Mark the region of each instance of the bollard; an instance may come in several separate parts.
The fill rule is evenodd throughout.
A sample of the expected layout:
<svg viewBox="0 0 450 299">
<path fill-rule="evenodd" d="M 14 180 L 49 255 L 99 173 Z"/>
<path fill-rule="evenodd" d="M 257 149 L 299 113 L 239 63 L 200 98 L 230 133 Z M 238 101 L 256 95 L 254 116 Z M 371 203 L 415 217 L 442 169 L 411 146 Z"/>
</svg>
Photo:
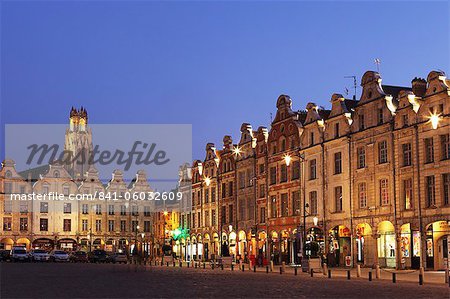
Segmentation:
<svg viewBox="0 0 450 299">
<path fill-rule="evenodd" d="M 166 266 L 169 267 L 169 262 L 168 263 L 167 261 Z"/>
<path fill-rule="evenodd" d="M 266 274 L 270 273 L 269 272 L 269 266 L 267 264 L 266 269 Z"/>
<path fill-rule="evenodd" d="M 422 274 L 419 274 L 419 285 L 423 285 L 423 278 Z"/>
<path fill-rule="evenodd" d="M 221 264 L 221 270 L 224 270 L 224 266 L 225 265 Z"/>
<path fill-rule="evenodd" d="M 361 277 L 361 268 L 359 264 L 357 266 L 357 277 Z"/>
<path fill-rule="evenodd" d="M 369 277 L 369 281 L 372 281 L 372 273 L 371 269 L 368 273 Z"/>
<path fill-rule="evenodd" d="M 273 272 L 274 265 L 273 261 L 270 261 L 270 272 Z"/>
<path fill-rule="evenodd" d="M 280 267 L 280 272 L 279 270 L 280 274 L 280 276 L 283 272 L 282 267 Z"/>
<path fill-rule="evenodd" d="M 162 260 L 161 261 L 161 266 L 165 265 L 164 264 Z"/>
<path fill-rule="evenodd" d="M 205 269 L 205 266 L 206 268 L 205 262 L 203 262 L 203 269 Z"/>
<path fill-rule="evenodd" d="M 294 269 L 294 275 L 297 276 L 297 273 L 298 269 L 296 266 Z"/>
<path fill-rule="evenodd" d="M 396 273 L 392 273 L 392 282 L 395 283 L 396 283 Z"/>
<path fill-rule="evenodd" d="M 351 278 L 351 271 L 349 270 L 347 270 L 347 279 L 350 280 Z"/>
<path fill-rule="evenodd" d="M 197 269 L 197 262 L 194 262 L 194 268 Z"/>
<path fill-rule="evenodd" d="M 241 264 L 242 270 L 243 273 L 245 269 L 245 265 L 243 264 Z"/>
<path fill-rule="evenodd" d="M 313 269 L 310 269 L 310 273 L 311 277 L 313 277 L 313 273 L 314 273 Z"/>
<path fill-rule="evenodd" d="M 190 268 L 190 262 L 188 260 L 187 265 L 187 267 Z"/>
<path fill-rule="evenodd" d="M 380 266 L 378 265 L 376 265 L 376 278 L 379 279 L 381 278 L 381 273 Z"/>
<path fill-rule="evenodd" d="M 231 271 L 234 271 L 234 264 L 232 262 L 231 267 Z"/>
<path fill-rule="evenodd" d="M 282 272 L 285 272 L 285 262 L 282 262 L 281 266 L 282 270 Z"/>
<path fill-rule="evenodd" d="M 213 271 L 215 267 L 215 263 L 212 263 L 212 269 Z"/>
<path fill-rule="evenodd" d="M 328 273 L 328 278 L 331 278 L 331 270 L 329 268 Z"/>
<path fill-rule="evenodd" d="M 182 268 L 182 261 L 179 262 L 179 267 Z"/>
<path fill-rule="evenodd" d="M 177 262 L 173 261 L 173 267 L 175 267 L 176 263 Z"/>
<path fill-rule="evenodd" d="M 253 268 L 253 272 L 256 272 L 256 265 L 254 265 Z"/>
</svg>

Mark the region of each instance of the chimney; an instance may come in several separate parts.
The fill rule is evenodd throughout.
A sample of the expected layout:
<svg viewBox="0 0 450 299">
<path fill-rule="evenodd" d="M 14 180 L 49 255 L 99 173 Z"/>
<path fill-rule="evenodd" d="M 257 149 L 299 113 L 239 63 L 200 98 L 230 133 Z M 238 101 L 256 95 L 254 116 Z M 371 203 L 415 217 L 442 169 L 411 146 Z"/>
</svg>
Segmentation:
<svg viewBox="0 0 450 299">
<path fill-rule="evenodd" d="M 411 81 L 412 85 L 412 90 L 415 96 L 422 97 L 425 95 L 427 87 L 427 83 L 425 79 L 416 77 Z"/>
</svg>

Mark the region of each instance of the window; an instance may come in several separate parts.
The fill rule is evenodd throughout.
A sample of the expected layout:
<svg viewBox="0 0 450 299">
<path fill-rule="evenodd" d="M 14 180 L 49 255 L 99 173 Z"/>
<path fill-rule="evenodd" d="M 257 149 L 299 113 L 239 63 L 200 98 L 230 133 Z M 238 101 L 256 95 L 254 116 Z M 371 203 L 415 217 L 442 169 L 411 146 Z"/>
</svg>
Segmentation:
<svg viewBox="0 0 450 299">
<path fill-rule="evenodd" d="M 95 227 L 97 232 L 100 232 L 102 229 L 101 224 L 101 220 L 99 219 L 96 220 L 96 225 Z"/>
<path fill-rule="evenodd" d="M 440 137 L 441 141 L 441 145 L 442 159 L 445 160 L 450 159 L 450 134 L 445 134 L 447 135 L 441 135 Z"/>
<path fill-rule="evenodd" d="M 226 223 L 226 206 L 222 206 L 221 217 L 221 223 L 224 224 Z M 194 224 L 194 221 L 193 222 Z"/>
<path fill-rule="evenodd" d="M 88 221 L 87 219 L 83 219 L 82 222 L 82 231 L 87 231 L 88 229 Z"/>
<path fill-rule="evenodd" d="M 198 227 L 201 227 L 201 223 L 202 225 L 201 220 L 201 213 L 199 210 L 197 219 L 198 221 Z"/>
<path fill-rule="evenodd" d="M 121 232 L 125 232 L 127 231 L 126 226 L 126 220 L 121 220 L 120 223 L 120 230 Z"/>
<path fill-rule="evenodd" d="M 3 230 L 6 231 L 11 231 L 12 229 L 12 218 L 10 217 L 4 217 L 3 220 Z"/>
<path fill-rule="evenodd" d="M 239 207 L 239 220 L 245 220 L 244 214 L 245 212 L 245 201 L 244 199 L 240 199 L 239 202 L 238 209 Z"/>
<path fill-rule="evenodd" d="M 259 187 L 259 198 L 264 198 L 265 196 L 265 184 L 260 184 Z"/>
<path fill-rule="evenodd" d="M 144 221 L 144 232 L 151 232 L 151 222 L 149 221 Z"/>
<path fill-rule="evenodd" d="M 26 201 L 20 201 L 19 205 L 20 213 L 24 214 L 27 213 L 28 213 L 28 202 Z"/>
<path fill-rule="evenodd" d="M 426 193 L 427 207 L 433 207 L 436 205 L 435 196 L 435 179 L 434 175 L 430 176 L 427 176 L 426 179 Z"/>
<path fill-rule="evenodd" d="M 403 127 L 407 127 L 409 125 L 409 121 L 408 114 L 404 114 L 403 117 Z"/>
<path fill-rule="evenodd" d="M 299 179 L 300 175 L 300 162 L 298 161 L 294 161 L 292 164 L 291 176 L 292 180 Z"/>
<path fill-rule="evenodd" d="M 40 213 L 48 213 L 48 203 L 46 202 L 41 202 L 40 205 Z"/>
<path fill-rule="evenodd" d="M 150 216 L 151 214 L 150 210 L 151 212 L 150 206 L 144 206 L 144 216 Z"/>
<path fill-rule="evenodd" d="M 222 195 L 222 198 L 225 198 L 226 196 L 226 183 L 222 183 L 222 187 L 221 191 Z M 194 196 L 194 193 L 193 194 Z"/>
<path fill-rule="evenodd" d="M 276 167 L 271 167 L 270 170 L 270 183 L 271 185 L 276 184 Z"/>
<path fill-rule="evenodd" d="M 28 218 L 20 218 L 20 231 L 28 231 Z"/>
<path fill-rule="evenodd" d="M 48 219 L 44 218 L 40 218 L 40 231 L 48 231 Z"/>
<path fill-rule="evenodd" d="M 335 212 L 342 212 L 342 186 L 338 186 L 334 188 L 335 202 Z"/>
<path fill-rule="evenodd" d="M 243 189 L 245 186 L 245 173 L 242 171 L 238 173 L 239 187 L 241 189 Z"/>
<path fill-rule="evenodd" d="M 6 170 L 5 177 L 8 178 L 12 178 L 12 172 L 8 170 L 7 172 Z"/>
<path fill-rule="evenodd" d="M 136 220 L 132 220 L 131 222 L 131 226 L 132 232 L 137 232 L 138 228 L 138 221 Z"/>
<path fill-rule="evenodd" d="M 251 169 L 247 169 L 247 186 L 253 186 L 254 177 L 253 170 Z"/>
<path fill-rule="evenodd" d="M 205 193 L 204 200 L 205 204 L 209 203 L 210 188 L 205 188 Z"/>
<path fill-rule="evenodd" d="M 334 174 L 341 174 L 342 172 L 342 156 L 341 152 L 338 152 L 334 154 Z"/>
<path fill-rule="evenodd" d="M 95 207 L 96 216 L 97 215 L 101 215 L 102 213 L 102 208 L 100 204 L 96 204 Z"/>
<path fill-rule="evenodd" d="M 67 232 L 71 231 L 71 219 L 63 219 L 63 231 Z"/>
<path fill-rule="evenodd" d="M 263 174 L 265 169 L 264 164 L 259 164 L 259 174 Z"/>
<path fill-rule="evenodd" d="M 403 160 L 403 166 L 411 166 L 412 162 L 412 158 L 411 143 L 404 143 L 406 144 L 402 144 Z"/>
<path fill-rule="evenodd" d="M 282 164 L 281 167 L 280 183 L 281 182 L 286 182 L 287 180 L 287 168 L 286 164 Z"/>
<path fill-rule="evenodd" d="M 403 207 L 406 211 L 407 210 L 412 208 L 412 194 L 413 190 L 412 185 L 412 179 L 411 178 L 403 180 Z"/>
<path fill-rule="evenodd" d="M 108 205 L 108 215 L 114 215 L 115 213 L 114 209 L 114 205 Z"/>
<path fill-rule="evenodd" d="M 334 137 L 337 138 L 340 136 L 340 128 L 339 123 L 335 123 L 334 130 Z"/>
<path fill-rule="evenodd" d="M 276 196 L 271 196 L 270 201 L 270 212 L 271 218 L 276 218 L 278 213 L 277 212 L 277 207 Z"/>
<path fill-rule="evenodd" d="M 204 223 L 205 227 L 209 227 L 210 225 L 209 211 L 205 211 L 204 213 L 205 221 Z"/>
<path fill-rule="evenodd" d="M 450 200 L 450 173 L 445 173 L 447 174 L 443 174 L 443 203 L 444 205 L 448 205 Z"/>
<path fill-rule="evenodd" d="M 358 186 L 359 205 L 360 208 L 366 208 L 367 206 L 367 195 L 366 183 L 359 183 Z"/>
<path fill-rule="evenodd" d="M 212 203 L 216 201 L 216 187 L 212 187 L 211 190 L 211 201 Z"/>
<path fill-rule="evenodd" d="M 121 205 L 120 208 L 120 214 L 121 216 L 125 216 L 126 214 L 126 206 L 125 205 Z"/>
<path fill-rule="evenodd" d="M 310 170 L 310 174 L 309 176 L 310 180 L 316 179 L 317 178 L 316 173 L 316 159 L 312 159 L 314 160 L 309 161 Z"/>
<path fill-rule="evenodd" d="M 63 210 L 65 214 L 70 214 L 71 212 L 71 203 L 64 203 Z"/>
<path fill-rule="evenodd" d="M 384 140 L 378 143 L 379 160 L 379 164 L 387 163 L 388 159 L 388 155 L 387 142 L 388 141 Z"/>
<path fill-rule="evenodd" d="M 230 181 L 228 185 L 229 185 L 228 188 L 228 196 L 231 196 L 229 197 L 233 196 L 233 183 L 235 182 L 231 181 Z"/>
<path fill-rule="evenodd" d="M 229 205 L 229 221 L 230 223 L 233 222 L 233 205 Z"/>
<path fill-rule="evenodd" d="M 216 226 L 216 211 L 214 208 L 211 212 L 211 216 L 212 226 Z"/>
<path fill-rule="evenodd" d="M 113 232 L 114 230 L 114 220 L 108 220 L 108 230 L 109 232 Z"/>
<path fill-rule="evenodd" d="M 311 146 L 314 145 L 315 142 L 314 137 L 314 132 L 310 132 L 310 144 Z"/>
<path fill-rule="evenodd" d="M 362 113 L 358 115 L 359 130 L 364 130 L 365 128 L 365 122 L 364 113 L 363 115 Z"/>
<path fill-rule="evenodd" d="M 434 162 L 434 151 L 433 138 L 431 137 L 432 138 L 427 138 L 423 141 L 425 141 L 425 161 L 426 163 L 430 163 Z"/>
<path fill-rule="evenodd" d="M 4 199 L 4 213 L 12 213 L 12 200 L 10 200 L 6 199 L 5 201 Z"/>
<path fill-rule="evenodd" d="M 8 182 L 6 183 L 4 183 L 4 190 L 5 194 L 12 194 L 12 183 Z"/>
<path fill-rule="evenodd" d="M 281 141 L 281 151 L 285 151 L 286 149 L 286 140 L 283 138 Z"/>
<path fill-rule="evenodd" d="M 317 215 L 318 213 L 318 208 L 317 195 L 317 191 L 311 191 L 310 194 L 310 214 L 313 215 Z"/>
<path fill-rule="evenodd" d="M 281 196 L 281 217 L 285 217 L 289 215 L 288 197 L 288 194 L 286 193 L 282 193 Z"/>
<path fill-rule="evenodd" d="M 82 204 L 82 214 L 88 214 L 88 204 Z"/>
<path fill-rule="evenodd" d="M 69 196 L 70 190 L 69 186 L 65 185 L 63 187 L 63 192 L 64 196 Z"/>
<path fill-rule="evenodd" d="M 357 156 L 358 158 L 357 163 L 357 167 L 358 169 L 365 168 L 365 148 L 363 147 L 359 147 L 357 150 Z"/>
<path fill-rule="evenodd" d="M 388 180 L 386 179 L 381 179 L 379 182 L 379 186 L 380 204 L 383 205 L 388 205 L 389 203 L 389 195 L 388 184 Z"/>
<path fill-rule="evenodd" d="M 300 204 L 301 206 L 300 199 L 300 191 L 293 191 L 291 197 L 292 195 L 292 215 L 300 215 Z"/>
<path fill-rule="evenodd" d="M 132 211 L 132 216 L 138 216 L 139 214 L 138 210 L 138 206 L 137 205 L 133 205 L 132 207 L 131 205 Z"/>
<path fill-rule="evenodd" d="M 265 207 L 261 207 L 260 210 L 260 223 L 264 223 L 266 222 L 265 218 L 266 220 L 266 214 Z"/>
<path fill-rule="evenodd" d="M 378 112 L 377 121 L 378 125 L 379 125 L 383 124 L 384 120 L 383 119 L 383 110 L 382 108 L 378 108 Z"/>
</svg>

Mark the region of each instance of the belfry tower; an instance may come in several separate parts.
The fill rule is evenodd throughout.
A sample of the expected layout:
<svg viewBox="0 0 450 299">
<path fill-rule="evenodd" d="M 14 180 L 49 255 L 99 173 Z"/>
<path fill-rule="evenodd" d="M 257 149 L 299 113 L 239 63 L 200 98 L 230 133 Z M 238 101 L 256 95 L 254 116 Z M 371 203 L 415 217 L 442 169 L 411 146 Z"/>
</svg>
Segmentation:
<svg viewBox="0 0 450 299">
<path fill-rule="evenodd" d="M 92 141 L 92 132 L 88 125 L 88 114 L 86 109 L 82 107 L 78 110 L 72 107 L 70 112 L 69 123 L 69 127 L 65 133 L 65 143 L 64 148 L 66 156 L 71 158 L 66 160 L 65 166 L 68 171 L 73 177 L 75 179 L 83 179 L 90 166 L 89 163 L 89 158 L 93 150 Z"/>
</svg>

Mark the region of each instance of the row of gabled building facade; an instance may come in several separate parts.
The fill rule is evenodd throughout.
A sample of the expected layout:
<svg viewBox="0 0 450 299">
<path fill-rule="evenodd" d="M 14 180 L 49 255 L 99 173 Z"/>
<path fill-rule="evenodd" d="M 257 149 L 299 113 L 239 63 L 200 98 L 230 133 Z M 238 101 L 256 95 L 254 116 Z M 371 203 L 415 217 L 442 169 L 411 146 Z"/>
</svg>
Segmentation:
<svg viewBox="0 0 450 299">
<path fill-rule="evenodd" d="M 184 259 L 209 259 L 221 256 L 229 256 L 258 264 L 269 262 L 299 264 L 302 257 L 320 257 L 331 266 L 356 265 L 407 268 L 444 269 L 448 262 L 450 233 L 450 82 L 441 71 L 431 71 L 426 79 L 414 78 L 410 87 L 384 85 L 378 72 L 367 71 L 361 79 L 361 99 L 347 99 L 339 94 L 332 94 L 330 111 L 310 102 L 303 111 L 292 111 L 292 101 L 288 95 L 280 95 L 276 104 L 277 112 L 269 128 L 261 127 L 254 130 L 250 124 L 242 124 L 239 142 L 233 143 L 231 136 L 225 136 L 220 149 L 211 143 L 206 144 L 205 158 L 180 168 L 180 190 L 191 200 L 182 202 L 180 225 L 189 231 L 189 235 L 177 240 L 176 254 Z"/>
</svg>

